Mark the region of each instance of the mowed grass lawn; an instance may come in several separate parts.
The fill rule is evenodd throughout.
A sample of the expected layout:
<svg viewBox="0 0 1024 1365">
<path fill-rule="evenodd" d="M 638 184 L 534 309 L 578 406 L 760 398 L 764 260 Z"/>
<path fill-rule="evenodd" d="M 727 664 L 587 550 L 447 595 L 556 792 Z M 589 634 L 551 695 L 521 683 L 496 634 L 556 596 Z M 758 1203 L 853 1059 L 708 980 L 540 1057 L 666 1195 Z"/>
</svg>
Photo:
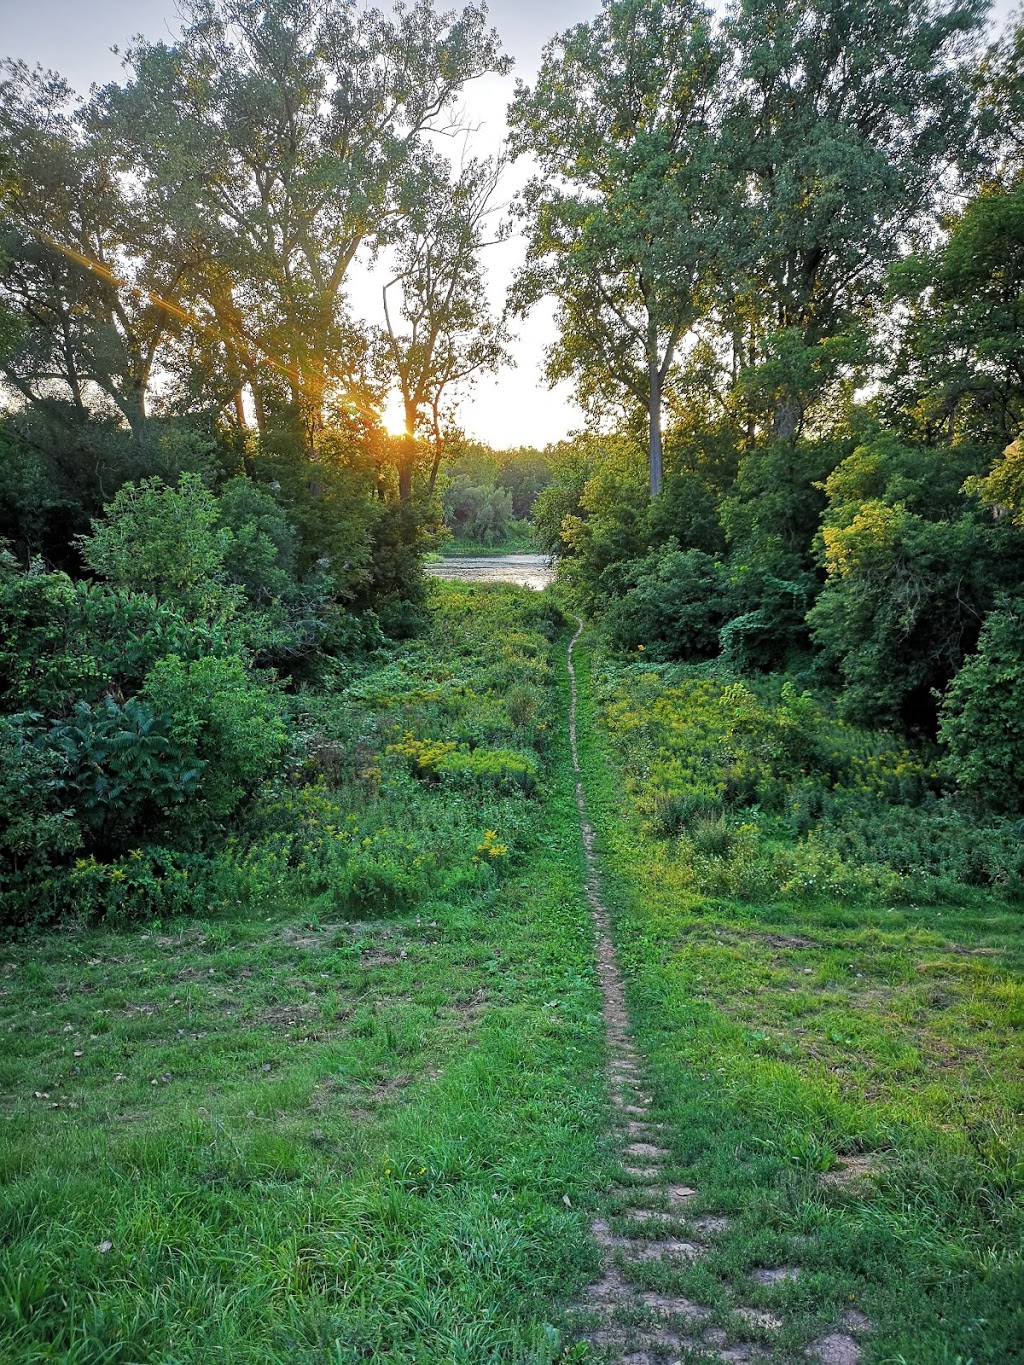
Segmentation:
<svg viewBox="0 0 1024 1365">
<path fill-rule="evenodd" d="M 584 1211 L 602 1179 L 606 1100 L 601 1069 L 603 1040 L 570 772 L 562 735 L 552 745 L 532 825 L 520 828 L 513 867 L 448 897 L 423 895 L 401 912 L 362 918 L 319 917 L 293 901 L 117 932 L 89 927 L 27 936 L 0 952 L 0 1295 L 0 1360 L 15 1362 L 423 1362 L 551 1361 L 561 1353 L 553 1305 L 587 1280 L 597 1265 Z M 436 629 L 457 632 L 492 609 L 515 628 L 516 603 L 531 596 L 449 594 Z M 408 796 L 409 778 L 395 776 L 398 799 L 428 804 L 443 825 L 442 785 Z M 477 701 L 453 678 L 458 706 L 495 707 L 485 689 Z M 398 726 L 431 723 L 402 700 Z M 434 678 L 431 706 L 449 694 Z"/>
<path fill-rule="evenodd" d="M 2 1148 L 3 1313 L 0 1357 L 11 1361 L 268 1360 L 290 1361 L 551 1359 L 558 1353 L 547 1320 L 550 1300 L 586 1275 L 590 1252 L 579 1206 L 596 1176 L 595 1136 L 603 1126 L 600 1033 L 571 827 L 564 843 L 554 834 L 526 875 L 482 903 L 457 910 L 434 904 L 419 915 L 381 922 L 317 925 L 281 918 L 178 925 L 141 935 L 94 932 L 38 939 L 4 949 L 0 1017 L 4 1035 Z"/>
<path fill-rule="evenodd" d="M 994 895 L 965 893 L 962 904 L 881 905 L 868 899 L 740 899 L 696 893 L 664 841 L 646 836 L 624 784 L 620 758 L 594 702 L 586 647 L 579 657 L 587 695 L 584 762 L 617 938 L 639 1040 L 650 1058 L 654 1097 L 681 1178 L 701 1192 L 694 1211 L 729 1217 L 705 1259 L 675 1270 L 642 1271 L 637 1283 L 713 1305 L 733 1339 L 758 1340 L 780 1360 L 802 1359 L 807 1342 L 868 1316 L 863 1360 L 898 1365 L 1007 1363 L 1024 1358 L 1024 912 Z M 729 1315 L 742 1302 L 782 1319 L 782 1327 L 757 1327 Z M 755 1272 L 770 1267 L 795 1267 L 800 1274 L 760 1285 Z"/>
</svg>

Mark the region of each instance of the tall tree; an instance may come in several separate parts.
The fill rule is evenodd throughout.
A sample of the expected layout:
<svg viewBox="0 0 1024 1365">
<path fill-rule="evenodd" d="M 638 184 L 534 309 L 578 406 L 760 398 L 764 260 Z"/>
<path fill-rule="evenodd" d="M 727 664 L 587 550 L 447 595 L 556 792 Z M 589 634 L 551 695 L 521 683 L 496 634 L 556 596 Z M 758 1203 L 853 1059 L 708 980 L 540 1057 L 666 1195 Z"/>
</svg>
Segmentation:
<svg viewBox="0 0 1024 1365">
<path fill-rule="evenodd" d="M 436 156 L 425 163 L 394 256 L 394 271 L 382 288 L 385 324 L 380 347 L 384 371 L 396 377 L 403 406 L 405 435 L 399 473 L 400 498 L 410 499 L 417 430 L 427 427 L 433 447 L 428 491 L 434 492 L 454 396 L 482 370 L 493 369 L 507 357 L 505 320 L 493 318 L 486 293 L 481 257 L 486 241 L 487 218 L 493 213 L 493 199 L 504 164 L 502 158 L 467 161 L 454 179 L 446 162 Z M 496 240 L 505 234 L 499 223 Z"/>
<path fill-rule="evenodd" d="M 149 216 L 133 211 L 113 167 L 97 146 L 65 80 L 54 74 L 7 62 L 0 83 L 0 148 L 8 168 L 0 181 L 0 219 L 6 263 L 0 274 L 0 297 L 19 322 L 16 339 L 0 355 L 3 376 L 24 401 L 65 422 L 84 423 L 96 410 L 119 411 L 140 444 L 145 434 L 148 396 L 161 345 L 180 327 L 184 314 L 180 306 L 196 264 L 190 240 L 154 233 Z"/>
<path fill-rule="evenodd" d="M 988 131 L 993 150 L 992 159 L 1005 184 L 1024 177 L 1024 6 L 1012 17 L 998 41 L 991 46 L 980 65 L 978 75 L 982 106 L 991 121 Z"/>
<path fill-rule="evenodd" d="M 456 97 L 469 79 L 507 68 L 482 6 L 468 6 L 458 15 L 436 13 L 429 0 L 398 6 L 390 13 L 339 0 L 186 0 L 183 34 L 175 44 L 138 42 L 127 53 L 128 83 L 105 88 L 95 102 L 95 124 L 107 135 L 141 200 L 158 205 L 169 239 L 182 232 L 201 240 L 212 267 L 195 302 L 230 347 L 234 364 L 253 392 L 260 420 L 268 407 L 287 405 L 299 416 L 311 440 L 331 402 L 359 403 L 359 364 L 366 341 L 346 311 L 346 278 L 360 246 L 394 232 L 400 212 L 401 187 L 422 154 L 428 132 L 452 128 Z"/>
<path fill-rule="evenodd" d="M 801 428 L 805 409 L 847 356 L 832 343 L 880 296 L 885 268 L 922 233 L 933 231 L 946 193 L 954 188 L 957 168 L 974 163 L 976 131 L 970 66 L 987 9 L 986 0 L 886 0 L 735 0 L 724 22 L 724 37 L 734 54 L 725 137 L 734 175 L 743 186 L 732 241 L 735 264 L 727 279 L 723 309 L 729 328 L 743 339 L 739 346 L 743 367 L 762 367 L 762 383 L 774 408 L 774 435 L 793 441 Z"/>
<path fill-rule="evenodd" d="M 680 344 L 701 312 L 701 291 L 719 246 L 715 116 L 723 57 L 709 10 L 695 0 L 606 0 L 593 22 L 579 25 L 549 43 L 533 90 L 520 83 L 510 113 L 512 152 L 533 154 L 541 170 L 526 187 L 523 204 L 530 231 L 528 262 L 517 283 L 516 305 L 524 311 L 549 294 L 557 300 L 560 337 L 547 354 L 549 379 L 572 378 L 583 405 L 600 413 L 614 399 L 643 412 L 647 424 L 651 494 L 659 493 L 662 480 L 662 414 L 665 385 Z"/>
</svg>

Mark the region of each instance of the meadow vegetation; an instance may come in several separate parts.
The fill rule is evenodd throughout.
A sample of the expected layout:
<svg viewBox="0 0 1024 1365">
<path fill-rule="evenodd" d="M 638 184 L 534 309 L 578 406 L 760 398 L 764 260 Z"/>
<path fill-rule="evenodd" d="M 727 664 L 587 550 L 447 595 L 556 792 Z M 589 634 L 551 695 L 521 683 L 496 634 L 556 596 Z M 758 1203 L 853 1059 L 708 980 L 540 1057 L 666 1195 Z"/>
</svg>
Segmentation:
<svg viewBox="0 0 1024 1365">
<path fill-rule="evenodd" d="M 553 39 L 509 106 L 509 154 L 535 167 L 515 204 L 526 252 L 500 316 L 489 306 L 481 252 L 511 230 L 492 206 L 505 161 L 470 154 L 465 87 L 510 69 L 482 4 L 443 14 L 428 0 L 383 10 L 334 0 L 187 0 L 169 42 L 132 41 L 121 78 L 79 99 L 58 74 L 0 63 L 0 1030 L 0 1357 L 19 1362 L 536 1362 L 587 1360 L 567 1307 L 600 1270 L 591 1214 L 624 1226 L 631 1191 L 614 1181 L 601 1006 L 566 730 L 565 641 L 579 611 L 582 760 L 601 873 L 663 1142 L 708 1234 L 703 1256 L 635 1260 L 633 1282 L 704 1305 L 724 1344 L 753 1339 L 782 1365 L 845 1322 L 866 1365 L 1008 1365 L 1024 1342 L 1024 936 L 1024 21 L 989 33 L 981 0 L 736 0 L 715 12 L 691 0 L 602 0 L 593 19 Z M 588 429 L 545 449 L 490 450 L 461 432 L 457 405 L 474 376 L 505 363 L 511 317 L 554 304 L 548 379 L 573 383 Z M 449 548 L 464 554 L 538 549 L 558 560 L 555 592 L 430 584 L 422 557 Z M 355 316 L 351 270 L 362 259 L 387 269 L 383 319 Z M 389 395 L 405 412 L 398 436 L 381 421 Z"/>
<path fill-rule="evenodd" d="M 649 1059 L 653 1106 L 678 1179 L 700 1191 L 691 1213 L 721 1220 L 707 1256 L 686 1266 L 639 1267 L 632 1284 L 712 1305 L 730 1341 L 760 1340 L 770 1359 L 800 1359 L 809 1340 L 869 1320 L 862 1358 L 882 1362 L 1000 1362 L 1018 1359 L 1022 1340 L 1024 1117 L 1024 932 L 1019 907 L 1019 825 L 971 822 L 936 785 L 939 774 L 888 737 L 843 726 L 822 703 L 771 681 L 749 686 L 701 676 L 671 679 L 608 655 L 593 643 L 576 657 L 585 688 L 584 776 L 638 1040 Z M 759 1329 L 736 1311 L 750 1305 L 784 1325 Z M 796 1269 L 772 1283 L 757 1280 L 765 1266 Z"/>
<path fill-rule="evenodd" d="M 0 1354 L 13 1361 L 210 1361 L 553 1361 L 562 1351 L 553 1302 L 593 1267 L 583 1214 L 604 1162 L 600 1019 L 558 697 L 557 608 L 523 589 L 434 588 L 429 629 L 414 642 L 378 648 L 332 693 L 297 693 L 284 704 L 292 761 L 252 792 L 248 812 L 216 852 L 182 866 L 180 892 L 147 887 L 142 858 L 72 864 L 60 927 L 7 942 L 2 957 L 3 1102 Z"/>
</svg>

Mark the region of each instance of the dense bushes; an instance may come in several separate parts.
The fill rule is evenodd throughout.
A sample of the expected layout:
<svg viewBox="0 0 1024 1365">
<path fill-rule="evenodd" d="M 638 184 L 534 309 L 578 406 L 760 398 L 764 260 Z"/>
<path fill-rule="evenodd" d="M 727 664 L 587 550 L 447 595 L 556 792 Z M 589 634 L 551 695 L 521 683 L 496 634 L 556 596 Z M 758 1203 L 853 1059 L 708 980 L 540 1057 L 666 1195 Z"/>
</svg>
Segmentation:
<svg viewBox="0 0 1024 1365">
<path fill-rule="evenodd" d="M 0 893 L 8 918 L 53 914 L 76 905 L 71 857 L 118 861 L 145 844 L 184 851 L 201 848 L 223 833 L 223 823 L 270 772 L 285 743 L 279 702 L 222 620 L 192 619 L 178 607 L 120 588 L 73 583 L 62 574 L 21 573 L 9 561 L 0 580 L 0 705 L 4 710 L 0 787 Z"/>
<path fill-rule="evenodd" d="M 1013 711 L 1023 677 L 1004 603 L 1018 597 L 1024 572 L 1024 514 L 1021 497 L 1024 408 L 1024 181 L 1020 151 L 1020 24 L 981 69 L 1002 74 L 979 134 L 992 139 L 985 172 L 927 249 L 860 270 L 851 297 L 810 284 L 829 252 L 808 247 L 808 296 L 796 306 L 793 233 L 787 227 L 784 276 L 744 280 L 724 312 L 713 289 L 665 386 L 664 489 L 651 500 L 641 417 L 612 436 L 589 436 L 553 453 L 553 482 L 536 504 L 541 540 L 560 557 L 560 577 L 582 607 L 600 619 L 609 644 L 653 659 L 715 664 L 723 677 L 796 672 L 834 694 L 844 718 L 929 744 L 939 736 L 946 747 L 951 782 L 972 795 L 977 809 L 1005 810 L 1019 776 Z M 845 222 L 829 214 L 840 252 L 852 247 Z M 993 716 L 983 717 L 985 688 L 993 688 Z M 759 249 L 767 245 L 765 219 L 753 235 Z"/>
<path fill-rule="evenodd" d="M 326 913 L 379 913 L 432 894 L 455 894 L 495 875 L 526 838 L 554 706 L 549 642 L 563 624 L 556 606 L 522 590 L 436 589 L 424 636 L 401 645 L 386 642 L 371 616 L 338 636 L 347 654 L 332 661 L 332 687 L 287 690 L 255 661 L 250 613 L 256 594 L 229 580 L 230 548 L 216 500 L 189 482 L 170 492 L 200 509 L 195 526 L 183 515 L 164 556 L 132 561 L 121 516 L 147 520 L 169 491 L 156 483 L 128 491 L 83 551 L 113 576 L 134 577 L 133 586 L 72 582 L 64 573 L 24 572 L 8 557 L 0 570 L 0 895 L 7 923 L 103 912 L 127 917 L 214 908 L 219 902 L 311 897 Z M 236 501 L 265 518 L 234 518 L 250 545 L 279 526 L 260 494 L 235 486 Z"/>
<path fill-rule="evenodd" d="M 987 616 L 976 653 L 968 659 L 952 683 L 944 701 L 939 735 L 946 745 L 960 785 L 994 811 L 1024 812 L 1024 608 L 1019 602 Z"/>
<path fill-rule="evenodd" d="M 1024 850 L 1018 824 L 996 818 L 981 819 L 969 799 L 959 793 L 937 750 L 909 744 L 844 722 L 825 698 L 778 679 L 738 682 L 632 665 L 609 667 L 604 704 L 605 720 L 619 750 L 635 805 L 649 832 L 665 841 L 664 870 L 676 883 L 703 892 L 760 900 L 768 898 L 880 899 L 888 903 L 964 898 L 977 886 L 1016 900 L 1024 893 Z M 1009 752 L 1019 729 L 996 712 L 991 726 Z M 965 693 L 961 712 L 976 717 Z"/>
<path fill-rule="evenodd" d="M 647 649 L 654 658 L 688 658 L 697 660 L 714 657 L 719 651 L 719 632 L 730 617 L 730 587 L 721 563 L 699 550 L 682 551 L 674 541 L 641 559 L 621 565 L 618 578 L 627 587 L 613 600 L 604 617 L 608 637 L 614 646 L 626 650 Z"/>
<path fill-rule="evenodd" d="M 348 614 L 332 601 L 333 587 L 327 573 L 301 584 L 296 577 L 297 533 L 269 491 L 237 477 L 216 497 L 195 474 L 184 474 L 173 486 L 155 478 L 125 484 L 77 545 L 83 563 L 104 581 L 75 581 L 65 573 L 20 566 L 9 553 L 0 560 L 0 706 L 5 740 L 0 765 L 0 894 L 9 920 L 99 907 L 105 887 L 120 905 L 128 884 L 136 886 L 136 910 L 184 897 L 188 860 L 211 858 L 246 806 L 278 768 L 288 742 L 281 691 L 260 659 L 310 651 L 314 639 Z M 299 639 L 297 602 L 319 623 Z"/>
</svg>

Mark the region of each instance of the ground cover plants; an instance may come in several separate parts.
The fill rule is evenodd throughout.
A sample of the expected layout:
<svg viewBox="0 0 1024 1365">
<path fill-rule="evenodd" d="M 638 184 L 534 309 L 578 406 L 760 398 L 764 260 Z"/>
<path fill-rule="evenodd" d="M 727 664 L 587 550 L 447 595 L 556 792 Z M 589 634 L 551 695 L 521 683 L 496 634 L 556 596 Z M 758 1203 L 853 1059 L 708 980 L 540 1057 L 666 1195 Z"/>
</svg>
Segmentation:
<svg viewBox="0 0 1024 1365">
<path fill-rule="evenodd" d="M 999 825 L 939 825 L 955 848 L 941 852 L 918 836 L 939 802 L 934 771 L 883 737 L 837 728 L 826 704 L 777 683 L 746 687 L 706 676 L 672 678 L 582 650 L 579 665 L 589 691 L 583 767 L 638 1040 L 648 1056 L 653 1105 L 677 1178 L 701 1191 L 691 1212 L 723 1220 L 707 1255 L 689 1265 L 630 1270 L 633 1284 L 715 1305 L 732 1341 L 758 1339 L 772 1358 L 794 1359 L 810 1339 L 852 1322 L 866 1362 L 998 1362 L 1017 1359 L 1022 1338 L 1024 1117 L 1024 945 L 1019 890 L 1004 861 L 1017 845 Z M 830 824 L 829 802 L 848 803 L 851 835 L 845 844 Z M 761 1327 L 735 1315 L 739 1303 L 766 1314 Z M 901 865 L 902 849 L 920 843 L 914 867 Z M 878 801 L 892 806 L 893 822 L 878 819 Z M 794 1270 L 771 1281 L 765 1266 Z M 815 765 L 823 740 L 829 762 Z"/>
<path fill-rule="evenodd" d="M 1023 1359 L 1024 979 L 1024 20 L 973 0 L 594 0 L 592 16 L 548 40 L 514 89 L 503 152 L 480 155 L 470 91 L 511 71 L 485 6 L 307 0 L 184 0 L 162 36 L 122 46 L 120 74 L 79 97 L 57 72 L 0 60 L 0 934 L 0 1358 L 31 1362 L 607 1362 L 654 1365 L 715 1353 L 736 1365 L 998 1365 Z M 546 379 L 570 385 L 586 428 L 541 450 L 475 442 L 472 384 L 512 360 L 513 324 L 538 308 Z M 430 585 L 423 556 L 537 549 L 557 561 L 553 593 Z M 511 443 L 538 414 L 499 381 L 488 425 Z M 502 306 L 485 275 L 488 247 L 521 252 Z M 617 1313 L 648 1334 L 635 1349 L 600 1324 Z M 529 168 L 505 203 L 506 158 Z M 579 624 L 578 677 L 564 650 Z"/>
<path fill-rule="evenodd" d="M 247 838 L 223 854 L 221 894 L 208 874 L 206 913 L 140 923 L 79 918 L 4 946 L 0 990 L 3 1051 L 1 1355 L 20 1361 L 419 1361 L 554 1360 L 561 1351 L 551 1300 L 586 1277 L 593 1255 L 581 1213 L 599 1179 L 604 1110 L 598 1009 L 564 736 L 557 728 L 556 609 L 523 589 L 436 587 L 431 629 L 416 643 L 384 650 L 342 690 L 293 698 L 317 771 L 301 771 L 263 791 Z M 402 748 L 406 734 L 480 754 L 488 742 L 543 757 L 543 778 L 530 793 L 491 770 L 413 771 Z"/>
</svg>

